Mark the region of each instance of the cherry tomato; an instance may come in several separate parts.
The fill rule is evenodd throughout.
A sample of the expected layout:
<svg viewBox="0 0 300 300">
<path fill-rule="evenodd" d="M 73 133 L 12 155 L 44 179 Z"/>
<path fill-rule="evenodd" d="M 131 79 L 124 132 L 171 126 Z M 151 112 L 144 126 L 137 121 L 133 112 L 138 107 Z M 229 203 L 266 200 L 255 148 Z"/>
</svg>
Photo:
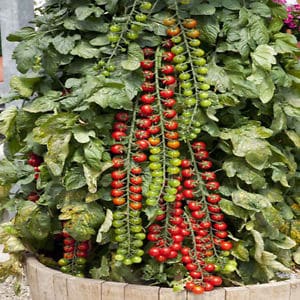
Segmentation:
<svg viewBox="0 0 300 300">
<path fill-rule="evenodd" d="M 151 247 L 148 252 L 149 255 L 153 257 L 158 257 L 156 256 L 160 255 L 160 249 L 157 247 Z"/>
<path fill-rule="evenodd" d="M 150 57 L 154 56 L 155 52 L 153 48 L 147 47 L 146 47 L 142 49 L 144 56 L 148 58 L 149 57 Z"/>
<path fill-rule="evenodd" d="M 63 249 L 65 253 L 66 252 L 73 252 L 74 250 L 74 245 L 65 245 Z"/>
<path fill-rule="evenodd" d="M 178 149 L 180 146 L 180 142 L 177 140 L 170 140 L 167 142 L 167 146 L 172 149 Z"/>
<path fill-rule="evenodd" d="M 201 141 L 196 141 L 192 143 L 192 149 L 196 152 L 203 150 L 206 150 L 206 143 L 205 143 Z"/>
<path fill-rule="evenodd" d="M 75 244 L 75 240 L 73 238 L 69 237 L 67 239 L 66 237 L 63 241 L 64 245 L 74 245 Z"/>
<path fill-rule="evenodd" d="M 167 132 L 166 131 L 165 136 L 167 139 L 176 140 L 179 138 L 179 133 L 175 131 L 169 131 L 171 132 Z"/>
<path fill-rule="evenodd" d="M 154 135 L 158 134 L 158 132 L 159 134 L 161 130 L 160 126 L 156 126 L 152 125 L 148 130 L 149 134 Z"/>
<path fill-rule="evenodd" d="M 110 151 L 114 154 L 123 154 L 125 151 L 125 146 L 121 144 L 115 144 L 111 146 Z"/>
<path fill-rule="evenodd" d="M 156 146 L 160 144 L 161 141 L 159 137 L 151 137 L 148 139 L 149 143 L 153 146 Z"/>
<path fill-rule="evenodd" d="M 179 27 L 177 26 L 173 26 L 175 27 L 168 28 L 166 31 L 167 35 L 172 37 L 178 35 L 181 31 Z"/>
<path fill-rule="evenodd" d="M 152 93 L 155 91 L 155 84 L 148 81 L 145 81 L 141 86 L 142 91 Z"/>
<path fill-rule="evenodd" d="M 175 56 L 175 54 L 169 51 L 165 52 L 162 54 L 162 57 L 163 61 L 168 62 L 172 62 Z"/>
<path fill-rule="evenodd" d="M 78 244 L 77 249 L 81 250 L 82 251 L 87 251 L 89 249 L 89 245 L 88 242 L 82 242 Z"/>
<path fill-rule="evenodd" d="M 163 105 L 166 107 L 171 108 L 176 104 L 176 100 L 172 98 L 167 98 L 169 99 L 164 99 L 163 101 Z"/>
<path fill-rule="evenodd" d="M 226 231 L 216 231 L 215 234 L 216 236 L 222 239 L 229 237 L 228 236 L 228 232 Z"/>
<path fill-rule="evenodd" d="M 146 104 L 150 104 L 154 102 L 155 102 L 156 99 L 154 95 L 148 94 L 143 94 L 140 99 L 141 99 L 142 102 Z"/>
<path fill-rule="evenodd" d="M 113 204 L 117 206 L 123 205 L 126 201 L 126 199 L 122 197 L 116 197 L 112 199 Z"/>
<path fill-rule="evenodd" d="M 186 32 L 186 34 L 187 36 L 193 39 L 195 39 L 199 37 L 200 35 L 200 31 L 197 29 L 192 29 Z"/>
<path fill-rule="evenodd" d="M 200 150 L 195 153 L 195 158 L 198 160 L 204 160 L 208 158 L 209 156 L 209 152 L 205 150 Z"/>
<path fill-rule="evenodd" d="M 149 70 L 143 70 L 143 74 L 145 79 L 149 81 L 153 80 L 155 76 L 154 72 L 153 72 Z"/>
<path fill-rule="evenodd" d="M 131 177 L 130 179 L 130 183 L 134 185 L 141 185 L 143 181 L 142 177 L 140 176 L 134 176 L 136 177 Z"/>
<path fill-rule="evenodd" d="M 185 19 L 183 22 L 183 26 L 186 28 L 191 29 L 196 27 L 197 25 L 197 21 L 194 19 Z"/>
<path fill-rule="evenodd" d="M 221 231 L 225 231 L 228 227 L 226 223 L 225 222 L 221 222 L 219 223 L 215 223 L 213 226 L 215 229 Z"/>
<path fill-rule="evenodd" d="M 113 126 L 113 130 L 116 131 L 126 132 L 128 128 L 129 127 L 125 124 L 127 123 L 121 122 L 115 122 Z"/>
<path fill-rule="evenodd" d="M 118 170 L 114 171 L 111 173 L 111 175 L 112 179 L 115 180 L 120 180 L 125 178 L 126 177 L 126 173 L 122 171 Z"/>
<path fill-rule="evenodd" d="M 147 117 L 153 122 L 151 123 L 156 124 L 160 122 L 160 116 L 158 115 L 154 115 Z"/>
<path fill-rule="evenodd" d="M 138 163 L 145 162 L 147 160 L 147 156 L 146 154 L 142 152 L 140 152 L 136 153 L 136 154 L 132 156 L 133 160 Z"/>
<path fill-rule="evenodd" d="M 113 167 L 116 168 L 120 168 L 124 166 L 124 159 L 119 157 L 115 157 L 112 159 Z"/>
<path fill-rule="evenodd" d="M 140 107 L 140 111 L 141 115 L 147 116 L 152 115 L 152 114 L 154 110 L 152 106 L 148 104 L 145 104 Z M 148 119 L 149 123 L 151 123 L 150 119 L 149 121 Z"/>
<path fill-rule="evenodd" d="M 141 69 L 142 68 L 144 70 L 148 70 L 153 68 L 154 66 L 154 61 L 149 59 L 146 59 L 140 62 Z"/>
<path fill-rule="evenodd" d="M 203 294 L 204 292 L 204 287 L 203 287 L 199 285 L 195 285 L 192 289 L 192 292 L 195 294 Z"/>
<path fill-rule="evenodd" d="M 187 189 L 183 191 L 183 194 L 186 199 L 193 199 L 195 195 L 194 196 L 194 191 L 191 189 Z"/>
<path fill-rule="evenodd" d="M 146 130 L 136 130 L 135 133 L 135 137 L 140 140 L 148 139 L 150 136 L 149 132 Z"/>
<path fill-rule="evenodd" d="M 146 139 L 143 139 L 136 141 L 136 145 L 137 145 L 139 149 L 143 150 L 147 150 L 149 147 L 149 143 Z"/>
<path fill-rule="evenodd" d="M 122 131 L 114 131 L 111 135 L 113 139 L 117 141 L 121 141 L 122 139 L 126 137 L 126 133 Z"/>
<path fill-rule="evenodd" d="M 131 209 L 136 210 L 141 210 L 142 208 L 142 203 L 140 202 L 130 202 L 129 206 L 130 206 Z"/>
<path fill-rule="evenodd" d="M 192 189 L 196 187 L 197 185 L 197 181 L 192 179 L 186 179 L 188 180 L 184 180 L 183 184 L 185 188 L 190 189 Z"/>
<path fill-rule="evenodd" d="M 140 13 L 136 15 L 135 16 L 135 20 L 138 22 L 145 22 L 147 19 L 147 15 L 143 14 L 144 13 Z"/>
<path fill-rule="evenodd" d="M 126 112 L 118 112 L 115 116 L 115 120 L 121 122 L 127 122 L 129 119 L 129 114 Z"/>
<path fill-rule="evenodd" d="M 207 160 L 204 160 L 200 162 L 199 161 L 198 165 L 200 169 L 207 170 L 211 168 L 212 166 L 212 162 Z"/>
<path fill-rule="evenodd" d="M 211 181 L 207 183 L 206 184 L 206 188 L 211 191 L 213 191 L 219 189 L 220 185 L 220 183 L 216 181 Z"/>
<path fill-rule="evenodd" d="M 168 26 L 172 26 L 176 24 L 176 19 L 170 17 L 168 18 L 163 19 L 163 25 Z"/>
<path fill-rule="evenodd" d="M 222 241 L 220 244 L 221 249 L 225 251 L 227 251 L 231 250 L 233 246 L 231 242 L 229 241 Z"/>
<path fill-rule="evenodd" d="M 176 83 L 176 79 L 175 77 L 171 75 L 168 75 L 164 77 L 163 76 L 162 80 L 161 80 L 164 85 L 171 85 Z M 170 98 L 169 96 L 168 98 Z"/>
<path fill-rule="evenodd" d="M 142 194 L 138 194 L 134 193 L 129 195 L 130 200 L 137 202 L 141 202 L 143 198 Z"/>
<path fill-rule="evenodd" d="M 197 211 L 201 209 L 203 207 L 198 203 L 200 202 L 194 201 L 189 201 L 188 204 L 188 208 L 193 211 Z"/>
<path fill-rule="evenodd" d="M 164 127 L 168 130 L 172 130 L 170 131 L 175 130 L 178 128 L 178 122 L 173 120 L 169 120 L 171 121 L 166 121 L 164 125 L 166 126 Z"/>
<path fill-rule="evenodd" d="M 123 195 L 124 195 L 125 191 L 120 189 L 112 189 L 111 192 L 111 196 L 114 197 L 119 197 Z"/>
<path fill-rule="evenodd" d="M 72 260 L 74 257 L 74 253 L 72 252 L 66 252 L 65 254 L 64 252 L 63 258 L 67 260 Z"/>
<path fill-rule="evenodd" d="M 185 168 L 187 169 L 183 169 L 181 173 L 183 177 L 188 178 L 193 176 L 194 174 L 193 170 L 190 168 Z"/>
<path fill-rule="evenodd" d="M 218 194 L 211 194 L 206 197 L 207 202 L 212 203 L 210 204 L 215 204 L 219 202 L 221 200 L 221 196 Z"/>
<path fill-rule="evenodd" d="M 174 73 L 175 71 L 175 69 L 173 65 L 165 65 L 161 68 L 161 72 L 166 75 L 169 75 Z"/>
<path fill-rule="evenodd" d="M 164 89 L 166 90 L 161 90 L 160 92 L 160 96 L 165 99 L 172 98 L 174 95 L 174 91 L 169 89 Z"/>
<path fill-rule="evenodd" d="M 40 196 L 35 192 L 31 192 L 28 196 L 27 199 L 30 201 L 35 202 L 39 200 Z"/>
<path fill-rule="evenodd" d="M 122 28 L 120 25 L 116 24 L 112 24 L 109 29 L 110 29 L 111 32 L 116 32 L 114 33 L 119 32 L 123 29 Z"/>
<path fill-rule="evenodd" d="M 217 179 L 216 178 L 216 174 L 213 172 L 203 172 L 201 175 L 202 179 L 208 181 Z"/>
</svg>

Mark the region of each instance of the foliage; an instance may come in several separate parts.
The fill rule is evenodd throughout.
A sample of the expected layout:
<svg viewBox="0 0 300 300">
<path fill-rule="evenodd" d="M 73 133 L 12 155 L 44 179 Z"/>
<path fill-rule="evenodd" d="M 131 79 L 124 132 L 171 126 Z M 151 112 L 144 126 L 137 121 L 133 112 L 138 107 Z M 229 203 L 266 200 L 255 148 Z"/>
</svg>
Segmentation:
<svg viewBox="0 0 300 300">
<path fill-rule="evenodd" d="M 134 105 L 144 79 L 140 67 L 142 47 L 158 47 L 166 37 L 166 28 L 161 21 L 168 16 L 197 19 L 201 33 L 202 46 L 206 53 L 208 71 L 207 80 L 211 87 L 211 106 L 206 109 L 199 108 L 195 115 L 201 126 L 200 138 L 205 141 L 211 150 L 210 155 L 218 169 L 222 200 L 220 204 L 230 226 L 229 231 L 234 244 L 230 259 L 238 263 L 235 272 L 222 274 L 227 284 L 249 284 L 277 279 L 299 263 L 300 230 L 299 221 L 299 188 L 300 108 L 299 104 L 300 76 L 299 50 L 296 46 L 296 36 L 281 32 L 286 14 L 285 8 L 271 1 L 221 1 L 217 0 L 201 1 L 150 1 L 153 5 L 144 23 L 132 19 L 142 1 L 68 0 L 48 0 L 41 15 L 35 17 L 34 27 L 25 27 L 7 38 L 13 42 L 18 42 L 14 54 L 21 75 L 13 77 L 11 83 L 12 93 L 2 103 L 17 99 L 22 100 L 21 108 L 9 107 L 0 114 L 0 133 L 6 136 L 4 143 L 6 158 L 1 161 L 0 183 L 4 190 L 15 184 L 12 195 L 0 194 L 0 209 L 6 209 L 11 205 L 18 213 L 5 230 L 11 234 L 10 238 L 0 236 L 5 243 L 8 252 L 23 251 L 25 247 L 39 253 L 52 251 L 63 225 L 77 241 L 90 240 L 96 245 L 91 256 L 91 276 L 108 279 L 110 265 L 114 280 L 139 282 L 143 276 L 144 282 L 180 286 L 179 274 L 183 267 L 179 261 L 167 263 L 163 267 L 146 256 L 140 265 L 121 267 L 115 259 L 116 244 L 114 240 L 110 211 L 116 210 L 111 202 L 110 189 L 111 156 L 109 150 L 113 143 L 111 132 L 115 113 L 122 109 L 134 114 Z M 43 158 L 37 179 L 34 167 L 27 164 L 28 157 L 32 152 Z M 147 226 L 153 219 L 153 210 L 147 208 L 142 211 L 143 224 Z M 33 190 L 40 194 L 36 203 L 25 201 Z M 122 27 L 115 40 L 110 28 L 113 23 Z M 133 28 L 138 28 L 137 37 L 127 35 Z M 150 179 L 144 174 L 144 186 L 150 185 Z M 222 258 L 219 264 L 224 266 L 229 259 Z M 184 103 L 179 103 L 178 110 L 184 110 Z M 9 248 L 12 240 L 15 246 Z"/>
</svg>

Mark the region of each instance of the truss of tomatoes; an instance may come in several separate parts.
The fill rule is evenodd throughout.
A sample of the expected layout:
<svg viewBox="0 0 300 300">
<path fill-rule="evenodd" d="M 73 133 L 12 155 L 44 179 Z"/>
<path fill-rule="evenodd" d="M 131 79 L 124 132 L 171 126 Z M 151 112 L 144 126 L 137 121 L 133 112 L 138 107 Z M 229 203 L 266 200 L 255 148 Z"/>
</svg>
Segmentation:
<svg viewBox="0 0 300 300">
<path fill-rule="evenodd" d="M 184 281 L 186 289 L 196 294 L 200 294 L 222 284 L 222 277 L 215 275 L 217 267 L 212 261 L 222 253 L 227 256 L 233 245 L 228 239 L 227 225 L 218 203 L 222 198 L 217 192 L 220 185 L 216 178 L 216 173 L 211 170 L 213 166 L 205 142 L 194 140 L 200 132 L 200 125 L 194 119 L 193 113 L 199 102 L 202 109 L 210 105 L 207 91 L 210 87 L 205 81 L 206 72 L 204 52 L 200 47 L 199 34 L 196 19 L 187 19 L 177 25 L 178 21 L 171 18 L 164 20 L 164 25 L 168 26 L 167 34 L 170 38 L 164 41 L 161 48 L 143 48 L 144 59 L 140 64 L 145 79 L 141 87 L 141 92 L 137 100 L 132 115 L 122 110 L 115 115 L 112 137 L 115 142 L 111 147 L 113 165 L 111 191 L 112 202 L 116 207 L 113 224 L 117 247 L 115 259 L 127 265 L 141 262 L 144 254 L 143 248 L 145 238 L 150 244 L 148 255 L 160 263 L 180 257 L 187 271 Z M 144 207 L 156 207 L 156 216 L 148 228 L 143 228 L 141 214 Z M 181 153 L 182 136 L 193 127 L 185 143 L 189 150 L 187 158 Z M 176 108 L 178 93 L 183 99 L 185 106 L 179 117 Z M 146 169 L 150 171 L 150 183 L 146 190 L 143 184 L 143 175 Z M 193 62 L 188 62 L 186 55 L 193 53 Z"/>
</svg>

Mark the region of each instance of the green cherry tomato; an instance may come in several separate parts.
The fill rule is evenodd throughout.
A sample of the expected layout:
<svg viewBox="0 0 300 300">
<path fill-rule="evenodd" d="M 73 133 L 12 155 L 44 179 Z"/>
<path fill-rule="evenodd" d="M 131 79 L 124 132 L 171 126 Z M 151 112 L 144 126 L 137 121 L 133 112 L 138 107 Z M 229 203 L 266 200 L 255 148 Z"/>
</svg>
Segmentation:
<svg viewBox="0 0 300 300">
<path fill-rule="evenodd" d="M 144 13 L 140 13 L 136 15 L 135 16 L 135 20 L 138 22 L 145 22 L 147 19 L 147 15 L 143 14 Z"/>
<path fill-rule="evenodd" d="M 185 72 L 182 72 L 184 73 L 179 74 L 179 79 L 182 80 L 188 80 L 192 77 L 191 76 L 189 73 Z"/>
<path fill-rule="evenodd" d="M 171 38 L 171 39 L 173 43 L 178 44 L 182 42 L 182 37 L 178 35 Z"/>
<path fill-rule="evenodd" d="M 198 82 L 205 82 L 206 81 L 206 77 L 201 75 L 198 75 L 196 78 Z"/>
<path fill-rule="evenodd" d="M 122 29 L 122 27 L 121 26 L 117 24 L 112 24 L 114 25 L 111 25 L 109 29 L 111 30 L 109 31 L 116 33 L 116 32 L 120 32 Z"/>
<path fill-rule="evenodd" d="M 198 58 L 197 60 L 196 58 L 193 62 L 194 64 L 198 66 L 202 66 L 206 65 L 206 60 L 203 58 Z"/>
<path fill-rule="evenodd" d="M 195 92 L 191 89 L 186 89 L 183 91 L 183 95 L 186 97 L 189 97 L 193 95 L 194 93 Z"/>
<path fill-rule="evenodd" d="M 116 33 L 112 32 L 110 32 L 107 36 L 107 37 L 109 41 L 109 42 L 114 43 L 118 42 L 119 38 L 120 40 L 120 35 Z"/>
<path fill-rule="evenodd" d="M 125 257 L 123 256 L 125 255 L 120 254 L 116 254 L 115 256 L 115 260 L 118 261 L 123 261 Z"/>
<path fill-rule="evenodd" d="M 142 262 L 142 258 L 139 256 L 133 256 L 131 259 L 133 263 L 141 263 Z"/>
<path fill-rule="evenodd" d="M 134 217 L 130 219 L 130 223 L 136 225 L 138 225 L 142 223 L 142 219 L 139 217 Z"/>
<path fill-rule="evenodd" d="M 62 258 L 60 260 L 59 258 L 58 265 L 61 266 L 66 266 L 70 264 L 70 261 L 68 259 Z"/>
<path fill-rule="evenodd" d="M 133 32 L 137 33 L 141 31 L 142 29 L 142 27 L 140 25 L 136 24 L 131 24 L 130 28 Z"/>
<path fill-rule="evenodd" d="M 211 106 L 212 104 L 211 100 L 207 99 L 205 100 L 201 100 L 200 102 L 200 106 L 206 108 Z"/>
<path fill-rule="evenodd" d="M 135 248 L 139 248 L 143 246 L 143 241 L 135 239 L 132 243 L 132 246 Z"/>
<path fill-rule="evenodd" d="M 197 73 L 201 75 L 205 75 L 209 72 L 208 71 L 207 67 L 198 67 L 196 70 Z"/>
<path fill-rule="evenodd" d="M 167 202 L 174 202 L 176 199 L 176 195 L 166 194 L 163 196 L 163 199 Z"/>
<path fill-rule="evenodd" d="M 149 169 L 152 170 L 158 170 L 162 168 L 162 164 L 158 162 L 151 162 L 149 165 Z"/>
<path fill-rule="evenodd" d="M 122 227 L 118 228 L 114 228 L 116 229 L 114 231 L 116 235 L 118 235 L 126 233 L 127 229 L 126 231 L 126 228 Z"/>
<path fill-rule="evenodd" d="M 118 242 L 122 242 L 126 240 L 127 240 L 128 236 L 126 234 L 122 234 L 120 235 L 116 235 L 115 237 L 115 241 Z"/>
<path fill-rule="evenodd" d="M 202 90 L 206 91 L 210 89 L 210 85 L 206 83 L 201 83 L 199 86 L 201 90 Z"/>
<path fill-rule="evenodd" d="M 151 176 L 154 177 L 163 177 L 163 171 L 161 170 L 155 170 L 151 172 Z"/>
<path fill-rule="evenodd" d="M 126 223 L 122 220 L 114 220 L 112 223 L 113 227 L 117 228 L 121 227 Z"/>
<path fill-rule="evenodd" d="M 145 11 L 147 11 L 151 9 L 152 7 L 152 3 L 148 1 L 143 1 L 140 6 L 140 10 Z"/>
<path fill-rule="evenodd" d="M 195 105 L 196 105 L 197 101 L 195 98 L 191 97 L 189 98 L 187 98 L 184 100 L 184 104 L 189 107 L 191 107 Z"/>
<path fill-rule="evenodd" d="M 186 71 L 188 69 L 188 65 L 185 63 L 179 63 L 181 64 L 177 64 L 175 67 L 176 71 L 181 72 Z"/>
<path fill-rule="evenodd" d="M 192 51 L 192 56 L 201 57 L 205 54 L 204 50 L 203 50 L 199 48 L 200 49 L 196 49 Z"/>
<path fill-rule="evenodd" d="M 180 169 L 179 167 L 173 166 L 169 166 L 167 169 L 168 173 L 172 175 L 174 175 L 179 174 L 181 170 Z"/>
<path fill-rule="evenodd" d="M 139 211 L 131 210 L 129 214 L 131 217 L 139 217 L 140 216 L 140 212 Z"/>
<path fill-rule="evenodd" d="M 154 162 L 159 162 L 161 159 L 162 158 L 158 155 L 151 155 L 148 157 L 149 161 Z"/>
<path fill-rule="evenodd" d="M 126 35 L 126 37 L 130 40 L 134 40 L 138 39 L 139 36 L 137 32 L 133 31 L 128 31 Z"/>
<path fill-rule="evenodd" d="M 197 47 L 200 46 L 201 43 L 200 40 L 196 39 L 193 39 L 189 41 L 189 45 L 193 47 Z"/>
<path fill-rule="evenodd" d="M 126 255 L 128 251 L 127 250 L 122 248 L 118 248 L 117 250 L 117 254 L 124 255 Z"/>
<path fill-rule="evenodd" d="M 134 255 L 137 256 L 143 256 L 144 254 L 144 250 L 140 249 L 136 249 L 134 252 Z"/>
<path fill-rule="evenodd" d="M 158 202 L 157 198 L 147 198 L 146 201 L 146 205 L 151 206 L 155 206 L 159 203 Z"/>
<path fill-rule="evenodd" d="M 200 92 L 198 95 L 200 99 L 208 99 L 209 95 L 207 92 Z"/>
<path fill-rule="evenodd" d="M 169 150 L 168 152 L 167 150 L 167 155 L 172 158 L 176 158 L 180 157 L 181 154 L 180 153 L 178 150 Z"/>
<path fill-rule="evenodd" d="M 184 111 L 182 114 L 183 117 L 191 117 L 192 116 L 192 112 L 190 111 Z"/>
<path fill-rule="evenodd" d="M 179 55 L 181 54 L 177 55 L 173 58 L 173 62 L 176 64 L 178 64 L 182 63 L 186 61 L 186 56 L 184 55 Z"/>
<path fill-rule="evenodd" d="M 172 187 L 167 187 L 165 190 L 167 194 L 174 195 L 176 195 L 177 191 L 177 189 Z"/>
<path fill-rule="evenodd" d="M 131 265 L 132 265 L 132 263 L 131 259 L 127 258 L 123 260 L 123 264 L 128 266 Z"/>
<path fill-rule="evenodd" d="M 71 270 L 71 265 L 67 265 L 65 266 L 61 266 L 60 271 L 61 269 L 61 272 L 65 273 L 69 273 Z"/>
<path fill-rule="evenodd" d="M 180 85 L 181 88 L 186 89 L 190 89 L 192 87 L 192 83 L 189 81 L 183 81 Z"/>
<path fill-rule="evenodd" d="M 149 190 L 152 191 L 160 191 L 162 186 L 162 184 L 157 184 L 153 182 L 153 184 L 152 182 L 149 186 Z M 158 177 L 153 177 L 156 178 Z"/>
<path fill-rule="evenodd" d="M 181 124 L 189 125 L 190 123 L 190 118 L 186 117 L 184 117 L 185 118 L 182 118 L 181 122 L 183 123 Z"/>
<path fill-rule="evenodd" d="M 146 234 L 141 232 L 137 233 L 134 235 L 137 240 L 144 240 L 146 238 Z"/>
<path fill-rule="evenodd" d="M 192 133 L 189 134 L 189 139 L 192 140 L 197 138 L 197 134 L 196 134 L 192 132 Z"/>
<path fill-rule="evenodd" d="M 159 195 L 159 191 L 148 190 L 146 194 L 146 197 L 149 198 L 155 198 Z"/>
<path fill-rule="evenodd" d="M 116 70 L 116 69 L 115 65 L 111 64 L 109 65 L 107 65 L 106 68 L 107 71 L 112 72 Z"/>
<path fill-rule="evenodd" d="M 130 226 L 130 231 L 134 233 L 140 233 L 142 231 L 143 227 L 140 225 L 132 225 L 134 226 Z"/>
<path fill-rule="evenodd" d="M 180 166 L 181 164 L 181 159 L 177 158 L 173 158 L 170 160 L 170 164 L 173 166 Z"/>
<path fill-rule="evenodd" d="M 86 264 L 87 260 L 87 259 L 82 257 L 78 257 L 75 259 L 75 263 L 79 265 L 83 265 Z"/>
<path fill-rule="evenodd" d="M 150 153 L 153 154 L 159 154 L 161 152 L 161 148 L 157 147 L 153 147 L 150 149 Z"/>
<path fill-rule="evenodd" d="M 177 179 L 170 179 L 168 182 L 169 186 L 176 188 L 176 187 L 180 186 L 180 181 Z"/>
<path fill-rule="evenodd" d="M 122 211 L 115 211 L 113 214 L 113 219 L 116 220 L 121 220 L 125 218 L 125 213 Z"/>
<path fill-rule="evenodd" d="M 176 45 L 171 48 L 171 52 L 175 54 L 176 55 L 178 55 L 184 52 L 185 50 L 183 46 L 179 45 Z"/>
<path fill-rule="evenodd" d="M 198 135 L 201 131 L 201 129 L 196 127 L 193 127 L 192 130 L 192 132 Z M 194 124 L 193 123 L 193 125 L 194 125 Z"/>
</svg>

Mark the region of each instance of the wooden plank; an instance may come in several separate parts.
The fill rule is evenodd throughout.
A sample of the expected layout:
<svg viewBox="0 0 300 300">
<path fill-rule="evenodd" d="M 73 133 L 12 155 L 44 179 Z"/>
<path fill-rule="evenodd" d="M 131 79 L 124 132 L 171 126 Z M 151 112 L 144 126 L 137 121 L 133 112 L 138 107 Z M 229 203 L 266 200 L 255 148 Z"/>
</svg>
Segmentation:
<svg viewBox="0 0 300 300">
<path fill-rule="evenodd" d="M 223 288 L 225 289 L 225 299 L 228 300 L 249 300 L 250 298 L 250 293 L 248 288 L 246 287 L 231 287 L 227 288 Z"/>
<path fill-rule="evenodd" d="M 179 292 L 175 292 L 170 288 L 160 288 L 159 295 L 159 300 L 186 300 L 187 296 L 187 292 L 185 291 Z"/>
<path fill-rule="evenodd" d="M 40 298 L 39 293 L 40 295 L 39 289 L 36 264 L 36 259 L 32 257 L 26 257 L 26 266 L 25 270 L 27 278 L 28 284 L 29 284 L 30 292 L 32 300 L 40 300 Z"/>
<path fill-rule="evenodd" d="M 57 300 L 67 300 L 68 293 L 67 290 L 67 279 L 69 276 L 63 273 L 55 273 L 53 277 L 54 295 L 55 295 L 54 299 Z"/>
<path fill-rule="evenodd" d="M 295 279 L 290 281 L 290 296 L 289 300 L 299 300 L 300 298 L 300 279 Z"/>
<path fill-rule="evenodd" d="M 290 297 L 290 283 L 291 282 L 288 281 L 284 282 L 279 282 L 264 284 L 253 285 L 247 286 L 250 292 L 250 300 L 265 300 L 266 298 L 274 300 L 288 300 Z"/>
<path fill-rule="evenodd" d="M 190 292 L 188 292 L 188 296 L 187 299 L 190 300 L 221 300 L 225 299 L 225 289 L 223 288 L 217 288 L 213 290 L 212 291 L 206 292 L 200 295 L 196 295 Z M 242 298 L 241 300 L 243 300 Z"/>
<path fill-rule="evenodd" d="M 113 282 L 104 282 L 102 285 L 102 300 L 125 300 L 125 288 L 127 284 L 123 283 Z"/>
<path fill-rule="evenodd" d="M 139 285 L 129 284 L 125 287 L 125 299 L 127 300 L 131 299 L 144 300 L 159 300 L 159 292 L 160 288 L 159 287 L 155 287 L 143 285 Z"/>
<path fill-rule="evenodd" d="M 96 300 L 102 300 L 101 294 L 103 281 L 99 280 L 87 279 L 85 279 L 74 277 L 70 278 L 68 278 L 67 281 L 68 300 L 89 300 L 87 299 Z"/>
</svg>

